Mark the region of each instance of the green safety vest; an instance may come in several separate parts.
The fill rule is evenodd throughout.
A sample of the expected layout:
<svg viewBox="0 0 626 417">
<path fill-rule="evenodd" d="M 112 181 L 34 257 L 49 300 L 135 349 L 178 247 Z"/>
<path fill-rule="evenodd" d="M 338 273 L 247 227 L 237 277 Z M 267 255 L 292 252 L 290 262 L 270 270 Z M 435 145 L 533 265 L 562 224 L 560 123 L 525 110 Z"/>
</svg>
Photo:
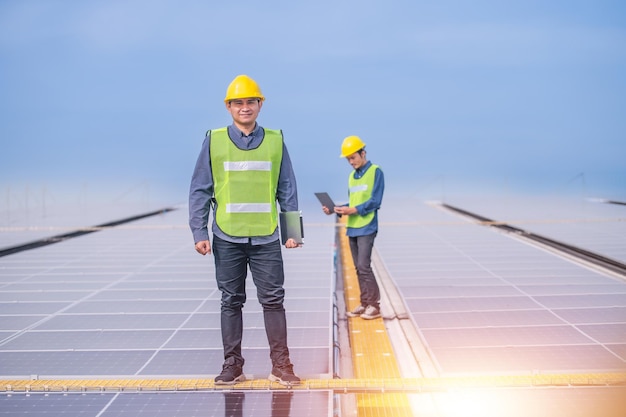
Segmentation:
<svg viewBox="0 0 626 417">
<path fill-rule="evenodd" d="M 231 141 L 226 128 L 211 130 L 210 154 L 214 186 L 214 196 L 217 203 L 215 214 L 215 220 L 220 229 L 230 236 L 241 237 L 264 236 L 270 235 L 276 230 L 278 222 L 278 213 L 276 205 L 276 196 L 283 150 L 283 139 L 281 130 L 264 129 L 265 134 L 260 146 L 255 149 L 241 150 Z"/>
<path fill-rule="evenodd" d="M 376 165 L 372 164 L 360 179 L 354 178 L 355 171 L 351 172 L 349 176 L 349 207 L 355 207 L 365 202 L 371 198 L 374 185 L 376 169 L 380 168 Z M 359 215 L 352 215 L 348 216 L 347 227 L 354 228 L 361 228 L 368 225 L 374 218 L 375 212 L 371 212 L 363 216 Z"/>
</svg>

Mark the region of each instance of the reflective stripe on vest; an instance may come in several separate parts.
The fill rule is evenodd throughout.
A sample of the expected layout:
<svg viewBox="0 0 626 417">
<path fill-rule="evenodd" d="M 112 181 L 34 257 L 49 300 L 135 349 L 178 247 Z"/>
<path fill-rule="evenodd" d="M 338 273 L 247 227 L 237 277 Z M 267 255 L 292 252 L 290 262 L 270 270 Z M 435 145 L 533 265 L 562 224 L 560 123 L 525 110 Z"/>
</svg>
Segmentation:
<svg viewBox="0 0 626 417">
<path fill-rule="evenodd" d="M 271 171 L 271 162 L 261 161 L 239 161 L 237 162 L 224 162 L 224 171 L 246 171 L 250 170 L 263 171 Z"/>
<path fill-rule="evenodd" d="M 226 128 L 211 130 L 210 154 L 214 185 L 214 192 L 217 203 L 215 218 L 218 227 L 228 235 L 238 237 L 267 236 L 275 232 L 278 222 L 278 213 L 276 205 L 276 197 L 283 147 L 282 133 L 278 130 L 264 129 L 265 136 L 258 148 L 247 150 L 240 150 L 230 139 Z"/>
<path fill-rule="evenodd" d="M 271 212 L 271 204 L 257 203 L 229 203 L 226 207 L 226 212 L 229 213 L 255 213 L 253 212 L 264 213 Z"/>
<path fill-rule="evenodd" d="M 361 184 L 363 185 L 358 185 L 350 187 L 349 189 L 350 193 L 354 193 L 362 191 L 367 191 L 368 187 L 368 184 Z"/>
<path fill-rule="evenodd" d="M 360 179 L 354 179 L 355 170 L 349 174 L 349 189 L 350 193 L 349 198 L 349 207 L 355 207 L 365 202 L 371 198 L 374 185 L 376 171 L 378 166 L 372 164 Z M 371 212 L 363 216 L 359 215 L 352 215 L 348 216 L 347 227 L 354 228 L 361 228 L 367 226 L 374 218 L 375 212 Z"/>
</svg>

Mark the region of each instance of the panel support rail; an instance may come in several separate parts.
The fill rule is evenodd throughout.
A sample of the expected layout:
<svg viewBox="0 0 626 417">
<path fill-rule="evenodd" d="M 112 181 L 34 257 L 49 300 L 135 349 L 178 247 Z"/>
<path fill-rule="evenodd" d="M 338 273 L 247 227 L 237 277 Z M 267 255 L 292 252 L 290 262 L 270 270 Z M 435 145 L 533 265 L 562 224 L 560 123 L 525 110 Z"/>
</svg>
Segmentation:
<svg viewBox="0 0 626 417">
<path fill-rule="evenodd" d="M 5 256 L 24 251 L 38 248 L 60 242 L 66 240 L 120 225 L 153 216 L 167 213 L 176 209 L 174 208 L 168 207 L 162 209 L 106 223 L 91 227 L 81 228 L 77 230 L 63 234 L 53 236 L 44 238 L 31 242 L 11 247 L 0 249 L 0 257 Z"/>
<path fill-rule="evenodd" d="M 578 259 L 590 264 L 626 278 L 626 264 L 611 258 L 571 245 L 543 236 L 515 227 L 503 222 L 499 222 L 479 215 L 441 202 L 441 207 L 456 213 L 475 220 L 482 225 L 496 228 L 550 248 L 571 258 Z"/>
</svg>

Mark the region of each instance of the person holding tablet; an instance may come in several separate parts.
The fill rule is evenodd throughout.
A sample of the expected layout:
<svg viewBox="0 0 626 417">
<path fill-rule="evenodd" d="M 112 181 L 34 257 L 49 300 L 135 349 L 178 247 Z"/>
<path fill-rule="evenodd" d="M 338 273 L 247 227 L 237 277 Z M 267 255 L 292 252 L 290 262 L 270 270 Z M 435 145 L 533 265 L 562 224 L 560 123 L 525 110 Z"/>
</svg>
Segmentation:
<svg viewBox="0 0 626 417">
<path fill-rule="evenodd" d="M 341 157 L 345 158 L 354 170 L 350 174 L 348 180 L 349 204 L 341 206 L 335 206 L 333 211 L 328 207 L 322 206 L 323 212 L 329 215 L 333 213 L 347 217 L 346 233 L 348 237 L 351 253 L 356 270 L 360 289 L 360 305 L 346 314 L 350 317 L 359 317 L 363 319 L 375 319 L 381 317 L 380 308 L 380 290 L 371 266 L 371 256 L 375 238 L 378 231 L 378 211 L 381 207 L 384 190 L 384 175 L 380 167 L 368 161 L 364 142 L 357 136 L 349 136 L 344 139 L 341 148 Z"/>
</svg>

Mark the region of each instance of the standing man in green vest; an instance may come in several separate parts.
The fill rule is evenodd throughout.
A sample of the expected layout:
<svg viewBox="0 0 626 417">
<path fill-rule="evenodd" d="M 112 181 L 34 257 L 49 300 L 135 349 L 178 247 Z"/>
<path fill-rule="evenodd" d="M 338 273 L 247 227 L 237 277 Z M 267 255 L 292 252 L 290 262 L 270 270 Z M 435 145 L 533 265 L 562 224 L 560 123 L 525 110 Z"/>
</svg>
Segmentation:
<svg viewBox="0 0 626 417">
<path fill-rule="evenodd" d="M 216 385 L 230 385 L 246 380 L 243 372 L 244 360 L 241 347 L 243 329 L 242 308 L 246 300 L 245 282 L 248 266 L 257 290 L 257 297 L 263 309 L 265 328 L 270 350 L 272 368 L 268 379 L 288 386 L 300 383 L 300 378 L 294 374 L 287 344 L 287 327 L 284 306 L 284 269 L 279 237 L 277 200 L 282 211 L 298 211 L 296 179 L 281 130 L 264 129 L 256 121 L 265 99 L 257 83 L 247 75 L 239 75 L 228 86 L 224 103 L 234 122 L 227 127 L 207 131 L 191 180 L 189 199 L 189 223 L 194 239 L 196 251 L 202 255 L 213 253 L 217 285 L 221 293 L 221 328 L 224 351 L 224 360 L 221 373 L 214 379 Z M 213 244 L 209 242 L 208 221 L 211 208 L 213 212 L 212 224 Z M 285 242 L 285 248 L 295 248 L 299 246 L 292 238 Z"/>
<path fill-rule="evenodd" d="M 336 214 L 348 216 L 346 233 L 349 239 L 349 243 L 354 264 L 356 269 L 360 290 L 360 305 L 346 314 L 350 317 L 359 317 L 363 319 L 375 319 L 381 317 L 380 310 L 380 291 L 371 266 L 371 257 L 374 241 L 378 231 L 378 218 L 377 213 L 381 206 L 384 190 L 384 176 L 381 168 L 366 159 L 365 143 L 357 136 L 349 136 L 344 139 L 341 149 L 341 157 L 345 157 L 354 170 L 350 174 L 348 179 L 349 193 L 349 204 L 335 207 L 334 211 Z M 327 214 L 332 214 L 328 207 L 323 206 L 323 211 Z"/>
</svg>

